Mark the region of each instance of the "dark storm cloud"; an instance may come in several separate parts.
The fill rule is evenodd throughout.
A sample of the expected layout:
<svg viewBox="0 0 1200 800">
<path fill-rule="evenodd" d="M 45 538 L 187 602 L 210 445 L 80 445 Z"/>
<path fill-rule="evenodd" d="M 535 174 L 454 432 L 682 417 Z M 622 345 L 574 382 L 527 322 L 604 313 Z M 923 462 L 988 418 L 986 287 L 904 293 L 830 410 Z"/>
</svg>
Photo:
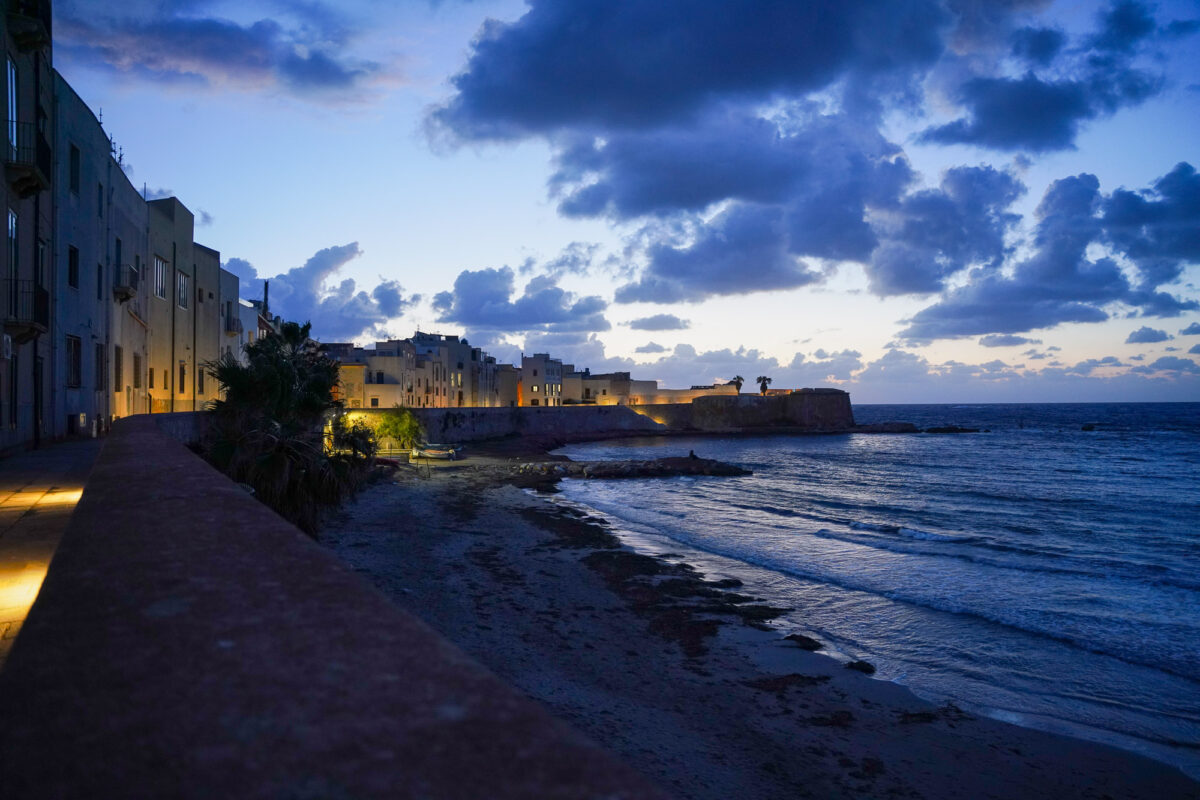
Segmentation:
<svg viewBox="0 0 1200 800">
<path fill-rule="evenodd" d="M 690 322 L 673 315 L 664 313 L 633 320 L 628 323 L 630 328 L 636 330 L 656 331 L 683 330 L 690 327 Z"/>
<path fill-rule="evenodd" d="M 348 262 L 363 254 L 356 243 L 322 249 L 300 266 L 273 277 L 262 278 L 252 264 L 241 258 L 230 258 L 223 267 L 239 276 L 242 297 L 262 299 L 265 279 L 270 281 L 269 309 L 287 320 L 301 322 L 312 321 L 315 336 L 325 341 L 353 339 L 384 326 L 389 319 L 401 316 L 408 307 L 419 301 L 419 295 L 405 297 L 399 282 L 383 279 L 370 291 L 358 290 L 355 280 L 347 278 L 335 284 L 326 284 Z"/>
<path fill-rule="evenodd" d="M 134 3 L 102 11 L 94 4 L 77 1 L 57 3 L 55 24 L 56 54 L 65 59 L 143 79 L 169 83 L 190 83 L 200 86 L 229 85 L 247 88 L 282 88 L 295 94 L 344 100 L 381 70 L 378 64 L 349 58 L 344 49 L 350 34 L 338 12 L 320 3 L 277 2 L 273 4 L 282 13 L 246 25 L 209 14 L 213 2 Z"/>
<path fill-rule="evenodd" d="M 1029 344 L 1040 344 L 1041 340 L 1034 339 L 1010 334 L 992 334 L 981 337 L 978 343 L 982 346 L 991 348 L 998 347 L 1018 346 Z M 1026 351 L 1026 355 L 1034 354 L 1038 351 Z"/>
<path fill-rule="evenodd" d="M 950 95 L 966 112 L 965 117 L 926 130 L 921 137 L 926 142 L 976 145 L 993 149 L 1045 152 L 1072 148 L 1082 123 L 1140 103 L 1160 92 L 1164 82 L 1161 77 L 1135 66 L 1134 57 L 1140 44 L 1157 28 L 1152 15 L 1142 3 L 1120 1 L 1100 16 L 1098 32 L 1074 50 L 1073 63 L 1048 77 L 1031 71 L 1020 77 L 976 75 L 965 80 Z M 1043 29 L 1023 28 L 1013 33 L 1013 53 L 1035 67 L 1049 66 L 1065 45 L 1059 33 Z"/>
<path fill-rule="evenodd" d="M 699 122 L 613 134 L 601 140 L 594 136 L 574 136 L 555 156 L 556 169 L 550 180 L 551 193 L 560 198 L 560 211 L 569 216 L 608 216 L 619 220 L 702 211 L 717 202 L 733 200 L 781 206 L 785 211 L 788 248 L 796 254 L 828 258 L 865 259 L 878 242 L 865 218 L 867 207 L 893 207 L 915 176 L 898 147 L 881 136 L 874 127 L 843 114 L 822 114 L 800 107 L 768 120 L 746 110 L 723 108 L 706 113 Z"/>
<path fill-rule="evenodd" d="M 1123 0 L 1112 5 L 1107 11 L 1102 13 L 1102 29 L 1092 42 L 1098 50 L 1129 52 L 1141 41 L 1155 31 L 1156 24 L 1148 8 L 1142 3 L 1131 0 Z"/>
<path fill-rule="evenodd" d="M 1200 223 L 1200 208 L 1192 201 L 1195 175 L 1190 165 L 1182 164 L 1155 183 L 1153 192 L 1132 193 L 1121 190 L 1105 198 L 1094 175 L 1083 174 L 1053 182 L 1036 210 L 1038 223 L 1032 256 L 1014 266 L 1011 275 L 986 274 L 944 295 L 939 302 L 915 314 L 901 337 L 914 342 L 992 333 L 1015 334 L 1068 322 L 1098 322 L 1109 318 L 1106 305 L 1121 302 L 1148 316 L 1175 316 L 1200 305 L 1194 300 L 1181 300 L 1156 289 L 1159 283 L 1173 281 L 1183 260 L 1193 261 L 1195 229 Z M 1088 246 L 1105 241 L 1137 263 L 1142 279 L 1134 286 L 1111 258 L 1088 259 Z"/>
<path fill-rule="evenodd" d="M 959 167 L 947 171 L 938 189 L 917 191 L 903 198 L 892 212 L 879 214 L 875 229 L 882 242 L 866 267 L 873 293 L 883 296 L 910 293 L 930 293 L 941 289 L 945 279 L 972 264 L 998 267 L 1006 254 L 1005 235 L 1020 217 L 1005 210 L 1026 190 L 1021 183 L 1006 173 L 987 167 Z"/>
<path fill-rule="evenodd" d="M 700 300 L 713 295 L 734 295 L 776 289 L 790 289 L 819 281 L 822 277 L 788 252 L 785 226 L 782 213 L 778 208 L 735 204 L 701 229 L 694 242 L 680 247 L 663 244 L 652 245 L 648 251 L 649 262 L 640 280 L 618 288 L 614 296 L 618 303 L 647 302 L 668 303 Z"/>
<path fill-rule="evenodd" d="M 715 296 L 797 288 L 821 281 L 836 260 L 860 262 L 876 295 L 951 293 L 910 320 L 909 340 L 1020 332 L 1065 322 L 1106 320 L 1110 304 L 1121 302 L 1145 317 L 1177 314 L 1194 306 L 1159 289 L 1177 265 L 1133 254 L 1135 240 L 1147 251 L 1178 250 L 1188 231 L 1143 225 L 1122 233 L 1096 219 L 1105 214 L 1096 186 L 1087 188 L 1086 209 L 1074 214 L 1067 203 L 1070 178 L 1043 202 L 1034 254 L 1012 264 L 1013 204 L 1025 188 L 1013 175 L 983 165 L 948 170 L 936 186 L 923 188 L 900 146 L 880 133 L 887 112 L 921 113 L 934 86 L 962 108 L 961 118 L 925 131 L 925 141 L 973 143 L 1005 150 L 1047 151 L 1072 147 L 1082 124 L 1142 101 L 1160 89 L 1158 74 L 1145 71 L 1167 34 L 1138 2 L 1108 5 L 1089 34 L 1072 36 L 1037 24 L 1031 15 L 1047 5 L 1043 0 L 763 3 L 752 9 L 715 0 L 666 0 L 657 3 L 532 0 L 525 14 L 513 22 L 488 21 L 481 30 L 449 99 L 429 113 L 429 130 L 457 142 L 541 138 L 549 145 L 554 169 L 547 186 L 562 215 L 638 224 L 622 264 L 640 272 L 615 292 L 615 302 L 697 302 Z M 1128 212 L 1163 216 L 1184 208 L 1170 185 L 1138 197 L 1147 207 Z M 1135 260 L 1140 277 L 1131 283 L 1121 262 L 1086 257 L 1089 244 L 1105 244 Z"/>
<path fill-rule="evenodd" d="M 602 314 L 608 305 L 598 296 L 576 297 L 556 285 L 555 279 L 549 276 L 538 276 L 528 282 L 521 295 L 513 299 L 515 288 L 514 272 L 509 266 L 498 269 L 464 270 L 457 277 L 452 290 L 439 293 L 433 297 L 433 305 L 441 322 L 456 323 L 473 330 L 544 331 L 559 333 L 605 331 L 612 326 Z"/>
<path fill-rule="evenodd" d="M 1013 55 L 1034 65 L 1044 67 L 1050 64 L 1062 49 L 1066 42 L 1066 36 L 1062 31 L 1046 28 L 1023 27 L 1017 30 L 1011 35 L 1012 51 Z"/>
<path fill-rule="evenodd" d="M 463 139 L 515 138 L 579 127 L 639 128 L 687 118 L 716 99 L 756 101 L 820 90 L 850 72 L 865 74 L 915 71 L 934 62 L 943 49 L 940 32 L 951 18 L 934 0 L 843 2 L 831 0 L 799 4 L 785 0 L 759 2 L 751 9 L 718 0 L 659 0 L 653 3 L 598 0 L 533 0 L 527 13 L 511 24 L 489 19 L 478 34 L 467 68 L 452 80 L 456 94 L 433 114 L 433 121 Z"/>
<path fill-rule="evenodd" d="M 1200 177 L 1190 163 L 1180 163 L 1168 174 L 1158 179 L 1150 190 L 1135 192 L 1122 189 L 1113 192 L 1103 205 L 1103 220 L 1107 241 L 1126 254 L 1137 265 L 1142 277 L 1142 289 L 1149 291 L 1161 284 L 1177 280 L 1185 264 L 1200 261 Z"/>
<path fill-rule="evenodd" d="M 1132 332 L 1131 332 L 1125 341 L 1126 344 L 1137 344 L 1156 343 L 1166 341 L 1172 338 L 1163 330 L 1153 329 L 1147 326 L 1144 326 Z"/>
</svg>

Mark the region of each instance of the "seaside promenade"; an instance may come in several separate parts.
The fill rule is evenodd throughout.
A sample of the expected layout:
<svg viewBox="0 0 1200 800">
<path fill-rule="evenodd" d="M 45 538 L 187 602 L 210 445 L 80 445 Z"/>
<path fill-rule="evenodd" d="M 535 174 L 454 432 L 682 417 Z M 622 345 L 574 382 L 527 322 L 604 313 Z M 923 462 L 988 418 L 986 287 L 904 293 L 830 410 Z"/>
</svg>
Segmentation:
<svg viewBox="0 0 1200 800">
<path fill-rule="evenodd" d="M 37 450 L 16 454 L 0 459 L 0 671 L 40 589 L 52 558 L 82 493 L 88 475 L 102 446 L 102 440 L 94 439 L 59 443 Z"/>
</svg>

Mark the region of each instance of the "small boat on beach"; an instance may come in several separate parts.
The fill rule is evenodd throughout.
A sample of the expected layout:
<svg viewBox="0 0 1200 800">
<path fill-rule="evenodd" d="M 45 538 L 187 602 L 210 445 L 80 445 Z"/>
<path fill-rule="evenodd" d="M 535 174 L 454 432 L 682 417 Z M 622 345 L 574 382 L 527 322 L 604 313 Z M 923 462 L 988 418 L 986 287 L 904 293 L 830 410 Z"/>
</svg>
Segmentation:
<svg viewBox="0 0 1200 800">
<path fill-rule="evenodd" d="M 425 443 L 427 444 L 417 445 L 412 448 L 411 453 L 411 458 L 424 458 L 448 460 L 456 460 L 461 449 L 461 445 L 456 445 L 432 443 Z"/>
</svg>

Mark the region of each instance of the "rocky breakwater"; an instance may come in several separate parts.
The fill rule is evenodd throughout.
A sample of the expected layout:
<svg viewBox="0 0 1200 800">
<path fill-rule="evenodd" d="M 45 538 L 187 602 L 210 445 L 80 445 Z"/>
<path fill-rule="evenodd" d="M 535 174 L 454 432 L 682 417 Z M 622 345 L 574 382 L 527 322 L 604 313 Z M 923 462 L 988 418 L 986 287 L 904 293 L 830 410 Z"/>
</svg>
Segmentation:
<svg viewBox="0 0 1200 800">
<path fill-rule="evenodd" d="M 513 465 L 512 470 L 515 477 L 524 477 L 540 482 L 547 479 L 554 481 L 563 478 L 615 479 L 690 476 L 739 476 L 752 474 L 750 471 L 738 466 L 716 460 L 689 456 L 660 458 L 652 460 L 603 461 L 562 461 L 530 462 Z"/>
</svg>

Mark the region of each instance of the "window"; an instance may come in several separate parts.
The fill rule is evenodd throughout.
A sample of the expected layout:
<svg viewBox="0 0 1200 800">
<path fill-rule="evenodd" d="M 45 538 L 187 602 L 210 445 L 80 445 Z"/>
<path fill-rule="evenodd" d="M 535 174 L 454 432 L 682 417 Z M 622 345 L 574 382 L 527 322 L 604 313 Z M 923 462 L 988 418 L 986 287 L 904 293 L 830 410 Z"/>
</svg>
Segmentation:
<svg viewBox="0 0 1200 800">
<path fill-rule="evenodd" d="M 119 392 L 123 391 L 124 386 L 123 363 L 123 348 L 118 345 L 114 347 L 113 371 L 114 379 L 114 391 Z"/>
<path fill-rule="evenodd" d="M 154 268 L 154 291 L 156 296 L 163 299 L 167 298 L 167 263 L 161 258 L 155 255 Z"/>
<path fill-rule="evenodd" d="M 205 394 L 205 371 L 201 368 L 197 374 L 197 394 Z"/>
<path fill-rule="evenodd" d="M 73 144 L 70 147 L 70 171 L 69 175 L 70 191 L 77 196 L 80 192 L 81 154 L 78 147 Z"/>
<path fill-rule="evenodd" d="M 97 184 L 97 207 L 98 217 L 103 218 L 104 193 L 104 188 L 102 184 Z"/>
<path fill-rule="evenodd" d="M 152 368 L 148 373 L 148 389 L 155 389 L 155 373 Z M 135 360 L 139 357 L 135 356 Z"/>
<path fill-rule="evenodd" d="M 539 400 L 537 399 L 532 399 L 531 402 L 531 406 L 538 406 L 539 404 Z"/>
<path fill-rule="evenodd" d="M 383 371 L 377 371 L 376 376 L 376 383 L 382 384 L 385 383 L 384 375 Z"/>
<path fill-rule="evenodd" d="M 186 363 L 181 361 L 179 364 L 179 380 L 177 390 L 179 394 L 185 394 L 186 378 Z"/>
<path fill-rule="evenodd" d="M 103 300 L 103 265 L 97 265 L 96 296 L 96 300 Z"/>
<path fill-rule="evenodd" d="M 141 380 L 143 366 L 142 362 L 142 358 L 140 354 L 136 353 L 133 356 L 133 389 L 140 389 L 142 386 L 142 378 Z"/>
<path fill-rule="evenodd" d="M 67 387 L 79 388 L 82 382 L 82 344 L 79 337 L 67 335 L 66 340 L 67 368 Z"/>
<path fill-rule="evenodd" d="M 8 135 L 11 154 L 15 154 L 18 147 L 18 122 L 19 116 L 18 93 L 18 77 L 17 66 L 10 56 L 7 60 L 7 99 L 8 121 Z"/>
<path fill-rule="evenodd" d="M 19 253 L 18 244 L 18 221 L 17 214 L 11 209 L 9 209 L 8 216 L 8 265 L 9 275 L 14 278 L 17 278 Z"/>
<path fill-rule="evenodd" d="M 169 390 L 169 371 L 164 368 L 163 371 L 162 390 Z"/>
<path fill-rule="evenodd" d="M 183 272 L 177 272 L 177 302 L 180 308 L 187 309 L 189 304 L 190 282 L 190 276 Z"/>
<path fill-rule="evenodd" d="M 67 281 L 69 287 L 78 288 L 79 284 L 79 250 L 73 246 L 68 246 L 68 260 Z"/>
<path fill-rule="evenodd" d="M 102 343 L 97 343 L 94 348 L 95 356 L 95 384 L 94 389 L 97 391 L 102 391 L 106 388 L 107 382 L 106 346 Z"/>
<path fill-rule="evenodd" d="M 201 287 L 197 287 L 197 295 L 198 303 L 204 303 L 204 291 Z"/>
<path fill-rule="evenodd" d="M 379 407 L 379 397 L 370 397 L 370 405 L 373 409 Z"/>
<path fill-rule="evenodd" d="M 115 238 L 114 245 L 114 260 L 115 266 L 119 269 L 122 264 L 122 240 L 119 238 Z"/>
<path fill-rule="evenodd" d="M 19 397 L 18 390 L 18 380 L 19 372 L 17 355 L 14 351 L 13 357 L 9 361 L 9 409 L 8 422 L 11 428 L 17 428 L 17 409 Z"/>
</svg>

